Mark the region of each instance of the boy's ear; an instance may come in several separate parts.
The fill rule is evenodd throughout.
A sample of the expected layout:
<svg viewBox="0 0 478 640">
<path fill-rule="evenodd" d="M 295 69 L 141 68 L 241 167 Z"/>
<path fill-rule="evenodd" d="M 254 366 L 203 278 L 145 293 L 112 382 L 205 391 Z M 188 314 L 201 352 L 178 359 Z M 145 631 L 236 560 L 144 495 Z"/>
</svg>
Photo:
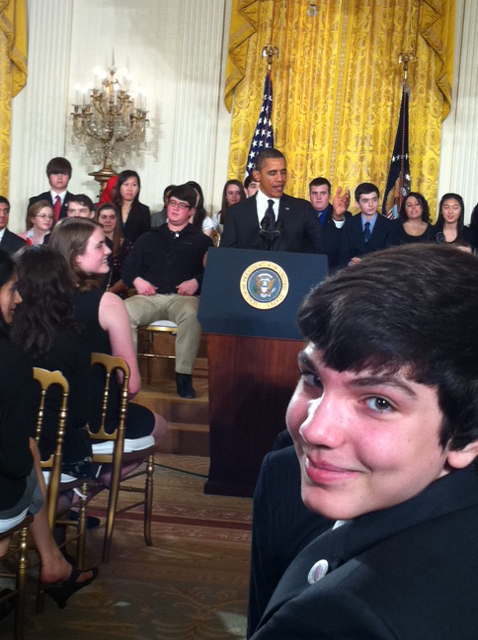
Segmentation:
<svg viewBox="0 0 478 640">
<path fill-rule="evenodd" d="M 466 445 L 463 449 L 457 450 L 451 450 L 448 452 L 447 461 L 450 466 L 455 469 L 462 469 L 466 467 L 471 464 L 478 455 L 478 440 L 475 440 Z"/>
</svg>

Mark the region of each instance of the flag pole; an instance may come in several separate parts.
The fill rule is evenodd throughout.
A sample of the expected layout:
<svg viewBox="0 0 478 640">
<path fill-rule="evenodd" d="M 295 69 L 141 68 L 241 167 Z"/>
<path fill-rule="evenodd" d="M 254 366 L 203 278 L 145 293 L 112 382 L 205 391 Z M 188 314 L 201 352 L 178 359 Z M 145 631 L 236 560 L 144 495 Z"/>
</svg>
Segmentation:
<svg viewBox="0 0 478 640">
<path fill-rule="evenodd" d="M 255 157 L 263 150 L 267 148 L 274 147 L 274 138 L 272 120 L 272 90 L 271 69 L 274 58 L 279 58 L 279 49 L 268 43 L 262 50 L 262 57 L 267 59 L 267 71 L 265 79 L 262 103 L 261 108 L 248 153 L 245 170 L 245 178 L 253 171 L 255 166 Z"/>
<path fill-rule="evenodd" d="M 399 65 L 403 65 L 403 78 L 401 82 L 401 100 L 398 126 L 388 176 L 382 207 L 382 215 L 391 218 L 398 218 L 402 202 L 411 189 L 409 154 L 409 103 L 410 87 L 408 83 L 408 73 L 409 63 L 415 60 L 415 55 L 411 53 L 401 52 L 398 58 Z"/>
</svg>

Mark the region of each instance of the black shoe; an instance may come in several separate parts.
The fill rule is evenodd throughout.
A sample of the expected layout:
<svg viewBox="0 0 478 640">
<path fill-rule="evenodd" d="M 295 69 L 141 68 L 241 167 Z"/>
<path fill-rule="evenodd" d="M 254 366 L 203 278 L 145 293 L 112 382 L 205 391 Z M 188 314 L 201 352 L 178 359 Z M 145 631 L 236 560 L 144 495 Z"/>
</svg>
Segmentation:
<svg viewBox="0 0 478 640">
<path fill-rule="evenodd" d="M 49 585 L 43 585 L 44 593 L 50 596 L 57 604 L 60 609 L 65 608 L 67 601 L 73 594 L 92 583 L 96 578 L 98 574 L 98 567 L 82 571 L 73 566 L 69 579 Z M 77 581 L 81 574 L 81 573 L 92 572 L 92 576 L 83 582 L 77 582 Z"/>
<path fill-rule="evenodd" d="M 102 521 L 98 518 L 93 516 L 87 516 L 86 519 L 86 528 L 90 530 L 100 526 L 101 522 Z M 79 520 L 79 514 L 76 510 L 71 510 L 69 515 L 70 519 L 70 520 L 75 521 L 75 522 Z"/>
<path fill-rule="evenodd" d="M 196 393 L 192 386 L 192 374 L 186 374 L 176 373 L 177 394 L 183 398 L 196 398 Z"/>
</svg>

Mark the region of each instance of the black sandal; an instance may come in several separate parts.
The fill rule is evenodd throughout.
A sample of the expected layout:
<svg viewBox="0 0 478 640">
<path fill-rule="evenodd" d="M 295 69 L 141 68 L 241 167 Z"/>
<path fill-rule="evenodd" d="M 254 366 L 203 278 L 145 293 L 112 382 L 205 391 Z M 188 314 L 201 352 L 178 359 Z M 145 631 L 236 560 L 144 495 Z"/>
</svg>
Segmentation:
<svg viewBox="0 0 478 640">
<path fill-rule="evenodd" d="M 47 585 L 43 585 L 44 593 L 50 596 L 57 604 L 60 609 L 65 608 L 67 601 L 73 594 L 92 583 L 98 575 L 98 567 L 96 567 L 82 571 L 73 566 L 70 576 L 66 580 L 52 584 Z M 82 573 L 86 573 L 91 571 L 93 576 L 81 582 L 76 582 Z"/>
</svg>

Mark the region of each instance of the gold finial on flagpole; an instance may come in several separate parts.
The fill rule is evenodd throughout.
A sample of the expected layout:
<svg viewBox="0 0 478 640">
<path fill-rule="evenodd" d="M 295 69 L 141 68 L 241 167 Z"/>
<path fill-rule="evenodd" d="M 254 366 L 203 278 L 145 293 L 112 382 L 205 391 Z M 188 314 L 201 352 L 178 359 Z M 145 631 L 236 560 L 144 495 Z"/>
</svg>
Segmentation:
<svg viewBox="0 0 478 640">
<path fill-rule="evenodd" d="M 408 77 L 408 67 L 409 63 L 415 61 L 416 57 L 413 53 L 403 52 L 399 54 L 398 60 L 399 64 L 403 65 L 403 74 L 402 85 L 406 91 L 411 90 L 407 81 Z"/>
<path fill-rule="evenodd" d="M 268 72 L 270 73 L 273 60 L 274 57 L 279 57 L 279 49 L 276 47 L 272 47 L 271 44 L 267 44 L 262 50 L 262 57 L 267 59 L 268 68 Z"/>
</svg>

